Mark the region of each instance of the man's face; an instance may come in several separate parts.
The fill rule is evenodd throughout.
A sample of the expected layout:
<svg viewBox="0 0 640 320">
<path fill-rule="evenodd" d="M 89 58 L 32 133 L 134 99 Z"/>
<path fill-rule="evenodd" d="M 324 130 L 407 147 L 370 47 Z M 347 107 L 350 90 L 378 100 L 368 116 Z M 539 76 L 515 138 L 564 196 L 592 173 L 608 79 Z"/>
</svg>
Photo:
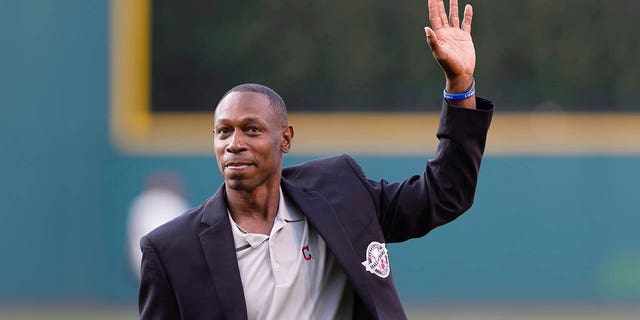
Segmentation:
<svg viewBox="0 0 640 320">
<path fill-rule="evenodd" d="M 269 99 L 261 93 L 249 92 L 232 92 L 221 101 L 216 110 L 214 125 L 214 147 L 219 169 L 228 187 L 232 189 L 250 192 L 263 185 L 278 186 L 280 179 L 282 154 L 288 152 L 293 134 L 293 130 L 277 115 L 269 104 Z"/>
</svg>

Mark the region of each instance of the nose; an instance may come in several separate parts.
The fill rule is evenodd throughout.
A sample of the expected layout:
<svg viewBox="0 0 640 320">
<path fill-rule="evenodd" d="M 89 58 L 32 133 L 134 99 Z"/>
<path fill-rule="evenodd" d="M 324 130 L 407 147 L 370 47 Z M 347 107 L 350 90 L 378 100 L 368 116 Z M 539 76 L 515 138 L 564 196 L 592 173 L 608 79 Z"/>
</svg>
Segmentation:
<svg viewBox="0 0 640 320">
<path fill-rule="evenodd" d="M 226 151 L 230 153 L 238 153 L 243 151 L 246 150 L 246 146 L 245 146 L 243 137 L 242 136 L 242 131 L 238 130 L 233 133 L 233 134 L 229 139 L 226 147 Z"/>
</svg>

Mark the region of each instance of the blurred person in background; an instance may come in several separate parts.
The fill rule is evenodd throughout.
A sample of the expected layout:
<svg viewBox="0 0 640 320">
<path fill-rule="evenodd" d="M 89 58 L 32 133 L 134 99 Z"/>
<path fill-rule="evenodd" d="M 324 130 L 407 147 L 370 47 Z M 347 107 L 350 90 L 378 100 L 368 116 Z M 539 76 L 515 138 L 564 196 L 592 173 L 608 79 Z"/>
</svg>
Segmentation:
<svg viewBox="0 0 640 320">
<path fill-rule="evenodd" d="M 276 92 L 262 85 L 246 84 L 234 87 L 224 95 L 216 107 L 214 123 L 214 151 L 224 183 L 215 194 L 197 207 L 146 235 L 141 241 L 143 256 L 139 298 L 140 318 L 145 319 L 400 319 L 406 318 L 393 278 L 386 243 L 403 241 L 424 235 L 434 228 L 453 220 L 468 209 L 473 201 L 479 168 L 492 115 L 493 103 L 475 96 L 475 51 L 471 36 L 472 7 L 465 6 L 464 17 L 460 22 L 457 0 L 450 0 L 450 15 L 447 16 L 443 1 L 428 0 L 430 28 L 425 28 L 428 43 L 445 76 L 444 102 L 437 136 L 440 141 L 434 159 L 428 162 L 424 172 L 399 183 L 368 180 L 358 164 L 348 155 L 326 157 L 283 169 L 281 157 L 291 149 L 294 133 L 293 127 L 288 124 L 284 102 Z"/>
<path fill-rule="evenodd" d="M 170 171 L 154 171 L 146 179 L 143 191 L 136 197 L 130 207 L 127 222 L 127 228 L 129 263 L 132 271 L 138 281 L 140 278 L 140 268 L 142 257 L 142 253 L 140 250 L 140 239 L 149 232 L 164 223 L 165 223 L 188 210 L 190 206 L 184 198 L 184 185 L 182 180 L 179 175 Z"/>
</svg>

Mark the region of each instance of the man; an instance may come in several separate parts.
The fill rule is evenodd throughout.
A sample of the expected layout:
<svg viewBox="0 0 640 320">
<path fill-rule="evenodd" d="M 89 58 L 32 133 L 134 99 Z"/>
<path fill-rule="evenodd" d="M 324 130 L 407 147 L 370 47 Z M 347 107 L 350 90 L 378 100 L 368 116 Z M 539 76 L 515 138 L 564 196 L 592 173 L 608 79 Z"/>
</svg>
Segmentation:
<svg viewBox="0 0 640 320">
<path fill-rule="evenodd" d="M 457 1 L 450 0 L 450 14 L 448 18 L 442 1 L 429 0 L 429 17 L 432 28 L 424 28 L 433 54 L 445 73 L 445 102 L 438 132 L 440 142 L 435 158 L 427 164 L 425 172 L 399 183 L 369 180 L 351 157 L 342 155 L 319 159 L 284 169 L 281 164 L 282 156 L 290 150 L 295 131 L 287 122 L 285 105 L 276 93 L 264 86 L 249 84 L 232 88 L 220 101 L 215 111 L 214 132 L 214 147 L 219 169 L 226 182 L 215 194 L 201 205 L 153 231 L 141 240 L 143 255 L 139 307 L 143 319 L 406 319 L 393 279 L 386 244 L 422 236 L 434 228 L 455 219 L 472 205 L 479 166 L 491 117 L 492 103 L 474 96 L 475 51 L 470 37 L 472 6 L 465 7 L 463 23 L 459 23 Z"/>
</svg>

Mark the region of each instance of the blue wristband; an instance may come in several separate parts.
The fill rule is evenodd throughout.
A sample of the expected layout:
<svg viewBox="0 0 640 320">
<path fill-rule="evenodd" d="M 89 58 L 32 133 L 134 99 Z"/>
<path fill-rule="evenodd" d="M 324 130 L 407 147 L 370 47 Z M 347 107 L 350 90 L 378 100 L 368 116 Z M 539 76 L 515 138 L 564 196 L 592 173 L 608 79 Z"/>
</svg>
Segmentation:
<svg viewBox="0 0 640 320">
<path fill-rule="evenodd" d="M 472 82 L 471 86 L 469 90 L 463 93 L 454 94 L 448 93 L 444 89 L 443 93 L 444 99 L 453 101 L 462 100 L 466 99 L 474 95 L 475 95 L 475 79 L 473 79 Z"/>
</svg>

